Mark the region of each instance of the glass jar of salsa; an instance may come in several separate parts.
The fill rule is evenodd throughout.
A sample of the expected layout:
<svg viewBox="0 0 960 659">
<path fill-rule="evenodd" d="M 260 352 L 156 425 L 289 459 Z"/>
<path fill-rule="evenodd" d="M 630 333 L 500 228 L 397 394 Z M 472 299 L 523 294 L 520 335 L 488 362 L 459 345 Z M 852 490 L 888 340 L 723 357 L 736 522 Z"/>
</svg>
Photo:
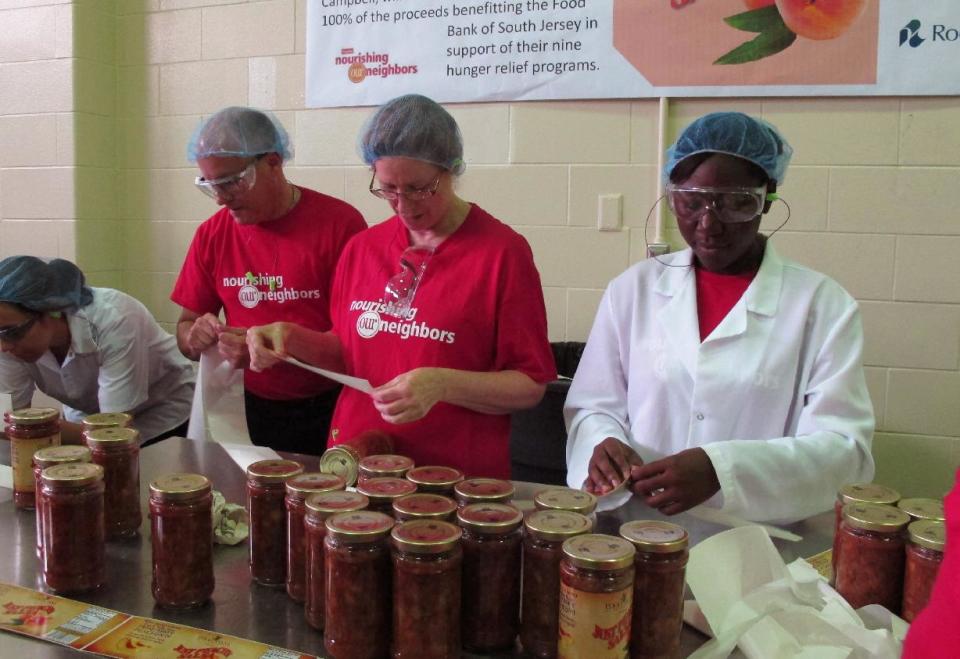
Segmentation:
<svg viewBox="0 0 960 659">
<path fill-rule="evenodd" d="M 39 494 L 41 487 L 41 474 L 43 469 L 59 464 L 82 463 L 87 463 L 91 462 L 90 450 L 86 447 L 81 445 L 64 445 L 60 446 L 53 446 L 38 450 L 33 457 L 33 470 L 35 485 L 35 491 Z M 42 557 L 43 529 L 43 518 L 41 513 L 39 496 L 36 496 L 37 557 Z"/>
<path fill-rule="evenodd" d="M 43 540 L 42 573 L 47 587 L 58 593 L 73 593 L 94 590 L 105 582 L 104 494 L 103 468 L 93 463 L 71 463 L 48 467 L 41 474 L 41 510 L 44 534 Z"/>
<path fill-rule="evenodd" d="M 386 539 L 395 522 L 389 515 L 373 511 L 361 510 L 335 514 L 326 520 L 327 535 L 325 539 L 325 579 L 326 583 L 324 645 L 327 654 L 333 659 L 357 659 L 387 656 L 389 650 L 391 591 L 390 556 Z"/>
<path fill-rule="evenodd" d="M 557 656 L 558 622 L 560 582 L 559 567 L 562 556 L 562 544 L 566 539 L 591 532 L 593 522 L 582 514 L 566 511 L 542 510 L 529 514 L 524 522 L 521 623 L 520 634 L 521 645 L 526 653 L 542 659 L 549 659 Z"/>
<path fill-rule="evenodd" d="M 391 454 L 381 454 L 364 457 L 360 461 L 358 467 L 359 474 L 357 483 L 362 483 L 365 479 L 383 477 L 404 478 L 407 472 L 415 466 L 413 460 L 406 456 Z"/>
<path fill-rule="evenodd" d="M 453 496 L 455 485 L 464 479 L 463 473 L 452 467 L 427 465 L 429 466 L 415 467 L 407 472 L 406 478 L 415 484 L 419 492 L 430 492 Z"/>
<path fill-rule="evenodd" d="M 348 487 L 356 484 L 359 474 L 359 464 L 362 459 L 368 456 L 386 454 L 392 454 L 394 450 L 394 444 L 391 436 L 381 430 L 369 430 L 363 432 L 351 439 L 331 447 L 322 454 L 319 461 L 319 471 L 326 473 L 332 473 L 343 477 Z"/>
<path fill-rule="evenodd" d="M 940 566 L 943 560 L 946 537 L 945 522 L 937 520 L 919 520 L 909 524 L 908 529 L 909 541 L 906 546 L 906 558 L 901 617 L 908 622 L 912 622 L 929 601 Z"/>
<path fill-rule="evenodd" d="M 839 551 L 836 563 L 835 588 L 854 609 L 871 604 L 880 604 L 896 614 L 901 608 L 905 555 L 905 541 L 903 532 L 910 520 L 907 514 L 893 506 L 865 503 L 848 503 L 843 508 L 843 518 L 837 538 Z"/>
<path fill-rule="evenodd" d="M 910 515 L 912 521 L 923 520 L 927 520 L 946 521 L 943 501 L 930 498 L 905 498 L 897 502 L 897 507 Z"/>
<path fill-rule="evenodd" d="M 405 479 L 389 477 L 379 477 L 365 480 L 357 486 L 357 491 L 369 498 L 369 509 L 388 514 L 393 514 L 393 502 L 400 498 L 416 492 L 416 485 Z"/>
<path fill-rule="evenodd" d="M 430 520 L 411 520 L 397 525 L 391 533 L 393 549 L 393 636 L 391 650 L 393 659 L 456 659 L 460 654 L 461 575 L 463 552 L 460 545 L 461 529 L 447 522 Z"/>
<path fill-rule="evenodd" d="M 519 628 L 522 551 L 522 513 L 510 504 L 490 503 L 476 503 L 462 507 L 458 513 L 458 520 L 463 532 L 461 542 L 463 561 L 461 628 L 462 644 L 468 650 L 484 653 L 509 649 L 513 647 Z"/>
<path fill-rule="evenodd" d="M 621 525 L 619 535 L 633 544 L 636 550 L 630 649 L 631 659 L 679 659 L 680 652 L 686 565 L 688 561 L 688 535 L 682 527 L 668 522 L 636 520 Z"/>
<path fill-rule="evenodd" d="M 566 540 L 563 544 L 563 558 L 560 565 L 560 596 L 558 642 L 558 659 L 588 658 L 593 659 L 610 659 L 626 657 L 629 648 L 632 617 L 632 604 L 635 575 L 635 550 L 633 545 L 622 538 L 597 534 L 586 534 Z"/>
<path fill-rule="evenodd" d="M 510 503 L 514 494 L 514 487 L 509 481 L 487 478 L 473 478 L 464 480 L 456 484 L 454 488 L 454 493 L 459 507 L 479 503 Z"/>
<path fill-rule="evenodd" d="M 305 580 L 306 576 L 305 559 L 306 546 L 304 521 L 305 511 L 305 498 L 311 494 L 344 489 L 345 483 L 342 478 L 333 474 L 312 472 L 295 475 L 285 482 L 286 493 L 285 497 L 287 540 L 286 591 L 293 601 L 303 603 L 305 599 Z"/>
<path fill-rule="evenodd" d="M 414 493 L 399 498 L 393 502 L 393 513 L 396 521 L 406 521 L 414 519 L 430 519 L 444 521 L 454 521 L 457 510 L 457 504 L 451 498 L 435 493 Z"/>
<path fill-rule="evenodd" d="M 551 488 L 535 493 L 534 504 L 537 510 L 562 510 L 579 513 L 588 517 L 592 515 L 597 505 L 597 500 L 595 496 L 585 491 L 568 488 Z"/>
<path fill-rule="evenodd" d="M 101 429 L 86 431 L 85 436 L 86 443 L 91 452 L 93 462 L 104 468 L 105 501 L 105 529 L 107 539 L 128 538 L 138 533 L 142 518 L 140 503 L 139 446 L 140 435 L 136 429 L 123 427 L 109 427 Z"/>
<path fill-rule="evenodd" d="M 60 417 L 57 409 L 37 407 L 8 411 L 4 415 L 6 437 L 10 442 L 10 457 L 13 476 L 13 498 L 16 509 L 35 509 L 35 481 L 32 470 L 32 459 L 35 452 L 43 448 L 60 445 Z"/>
<path fill-rule="evenodd" d="M 309 625 L 318 630 L 323 630 L 325 614 L 325 577 L 324 542 L 326 535 L 326 520 L 335 513 L 363 510 L 368 504 L 367 498 L 359 493 L 350 491 L 335 490 L 308 495 L 305 501 L 304 527 L 306 544 L 305 563 L 305 617 Z"/>
<path fill-rule="evenodd" d="M 106 428 L 129 427 L 133 419 L 132 415 L 122 412 L 108 412 L 106 413 L 97 413 L 89 415 L 83 418 L 82 423 L 84 440 L 86 440 L 86 433 L 93 430 L 98 430 Z"/>
<path fill-rule="evenodd" d="M 163 607 L 182 609 L 201 606 L 208 601 L 214 589 L 212 503 L 212 483 L 203 475 L 187 473 L 174 473 L 157 478 L 149 484 L 150 496 L 149 501 L 152 555 L 152 593 L 157 604 Z"/>
<path fill-rule="evenodd" d="M 303 472 L 303 465 L 292 460 L 272 459 L 255 462 L 247 466 L 247 506 L 249 521 L 249 560 L 252 579 L 261 585 L 280 587 L 286 584 L 287 538 L 285 503 L 285 484 L 288 479 Z"/>
<path fill-rule="evenodd" d="M 834 539 L 831 557 L 831 563 L 834 575 L 831 584 L 835 583 L 836 566 L 839 553 L 838 540 L 838 535 L 842 518 L 842 512 L 843 506 L 849 503 L 869 503 L 895 506 L 900 498 L 900 494 L 896 490 L 882 485 L 871 483 L 852 483 L 844 486 L 839 490 L 834 508 L 835 516 L 834 523 Z"/>
</svg>

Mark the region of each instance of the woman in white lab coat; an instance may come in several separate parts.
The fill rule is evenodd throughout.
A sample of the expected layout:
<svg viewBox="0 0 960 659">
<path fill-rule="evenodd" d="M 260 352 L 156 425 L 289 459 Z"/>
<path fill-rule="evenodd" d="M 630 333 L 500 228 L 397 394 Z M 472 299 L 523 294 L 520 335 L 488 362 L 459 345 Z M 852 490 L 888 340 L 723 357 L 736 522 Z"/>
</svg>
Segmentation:
<svg viewBox="0 0 960 659">
<path fill-rule="evenodd" d="M 759 229 L 762 214 L 768 211 L 790 160 L 791 148 L 770 124 L 739 113 L 717 113 L 703 116 L 688 127 L 669 151 L 664 173 L 666 196 L 689 249 L 638 263 L 613 280 L 605 292 L 566 403 L 568 484 L 604 495 L 626 478 L 633 493 L 664 514 L 674 514 L 704 502 L 749 520 L 797 520 L 830 508 L 841 484 L 871 480 L 875 469 L 870 449 L 875 420 L 862 369 L 863 331 L 856 301 L 832 279 L 781 257 Z"/>
</svg>

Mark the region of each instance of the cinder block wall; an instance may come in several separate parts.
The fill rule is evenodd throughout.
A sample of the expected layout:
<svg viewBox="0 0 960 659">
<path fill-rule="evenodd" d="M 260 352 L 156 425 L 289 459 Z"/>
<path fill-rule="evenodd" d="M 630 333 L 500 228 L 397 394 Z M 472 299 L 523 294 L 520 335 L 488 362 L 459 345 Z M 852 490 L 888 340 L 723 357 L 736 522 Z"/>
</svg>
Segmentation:
<svg viewBox="0 0 960 659">
<path fill-rule="evenodd" d="M 0 255 L 24 252 L 74 257 L 101 282 L 114 282 L 141 298 L 169 328 L 178 313 L 167 297 L 196 225 L 216 208 L 190 184 L 195 173 L 184 158 L 186 141 L 201 118 L 227 104 L 247 104 L 273 111 L 290 131 L 297 152 L 287 171 L 293 181 L 349 200 L 374 224 L 387 216 L 389 208 L 366 192 L 369 174 L 356 157 L 355 138 L 369 108 L 315 110 L 304 108 L 305 0 L 0 0 Z M 878 479 L 913 495 L 939 495 L 948 490 L 960 458 L 960 258 L 960 226 L 951 192 L 960 172 L 960 98 L 755 98 L 747 99 L 672 99 L 669 119 L 671 136 L 697 115 L 720 109 L 736 109 L 766 117 L 785 133 L 797 152 L 781 191 L 793 214 L 773 240 L 784 254 L 833 276 L 860 301 L 865 323 L 867 375 L 878 418 Z M 584 340 L 606 282 L 644 255 L 644 220 L 655 198 L 657 101 L 645 100 L 470 104 L 449 107 L 464 131 L 468 169 L 459 184 L 462 196 L 477 202 L 524 234 L 532 245 L 543 280 L 552 340 Z M 623 194 L 622 230 L 597 231 L 597 195 L 603 193 Z M 771 232 L 786 215 L 779 203 L 763 227 Z M 668 239 L 680 247 L 675 231 L 668 226 Z"/>
</svg>

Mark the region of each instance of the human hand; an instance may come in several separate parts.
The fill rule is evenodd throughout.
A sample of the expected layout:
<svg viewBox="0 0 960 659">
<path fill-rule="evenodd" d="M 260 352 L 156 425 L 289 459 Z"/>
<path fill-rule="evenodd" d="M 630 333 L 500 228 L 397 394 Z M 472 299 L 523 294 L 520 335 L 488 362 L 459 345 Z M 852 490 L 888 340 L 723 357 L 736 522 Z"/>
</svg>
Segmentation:
<svg viewBox="0 0 960 659">
<path fill-rule="evenodd" d="M 187 340 L 190 350 L 194 352 L 197 356 L 204 351 L 217 343 L 219 336 L 221 324 L 218 318 L 209 312 L 196 318 L 193 322 L 187 334 Z"/>
<path fill-rule="evenodd" d="M 241 369 L 249 367 L 250 363 L 250 354 L 246 342 L 246 329 L 221 325 L 218 343 L 219 354 L 236 369 Z"/>
<path fill-rule="evenodd" d="M 246 344 L 249 355 L 249 365 L 252 370 L 258 372 L 268 369 L 284 359 L 287 355 L 285 347 L 290 331 L 290 326 L 282 321 L 268 325 L 251 327 L 246 332 Z"/>
<path fill-rule="evenodd" d="M 707 500 L 721 489 L 715 469 L 706 452 L 701 447 L 685 450 L 670 456 L 631 469 L 632 489 L 637 495 L 642 497 L 647 505 L 666 515 L 673 515 L 686 510 Z"/>
<path fill-rule="evenodd" d="M 635 451 L 623 442 L 613 437 L 608 437 L 595 447 L 588 468 L 588 475 L 583 487 L 587 492 L 599 496 L 606 494 L 614 489 L 625 479 L 630 478 L 631 467 L 643 465 L 643 461 Z"/>
<path fill-rule="evenodd" d="M 424 417 L 436 403 L 442 401 L 445 388 L 443 369 L 433 368 L 417 368 L 402 374 L 377 388 L 371 394 L 375 406 L 384 420 L 395 424 L 412 422 Z"/>
</svg>

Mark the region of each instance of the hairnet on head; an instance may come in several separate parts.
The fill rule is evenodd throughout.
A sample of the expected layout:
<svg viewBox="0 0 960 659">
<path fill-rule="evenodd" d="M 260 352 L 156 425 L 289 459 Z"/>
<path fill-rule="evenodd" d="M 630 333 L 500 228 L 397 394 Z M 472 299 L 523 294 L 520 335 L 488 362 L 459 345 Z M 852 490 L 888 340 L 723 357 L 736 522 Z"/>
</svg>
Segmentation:
<svg viewBox="0 0 960 659">
<path fill-rule="evenodd" d="M 464 171 L 462 136 L 455 120 L 447 111 L 433 100 L 421 95 L 411 94 L 395 98 L 380 107 L 368 121 L 361 132 L 359 147 L 362 158 L 369 166 L 382 157 L 404 157 L 431 163 L 458 175 Z"/>
<path fill-rule="evenodd" d="M 251 157 L 268 153 L 278 153 L 286 162 L 293 155 L 288 134 L 279 122 L 269 114 L 252 108 L 235 106 L 222 109 L 200 123 L 190 140 L 187 150 L 188 161 L 192 162 L 208 157 Z"/>
<path fill-rule="evenodd" d="M 667 151 L 666 163 L 662 174 L 664 181 L 668 181 L 677 165 L 687 157 L 701 153 L 721 153 L 742 158 L 760 167 L 770 179 L 782 184 L 793 150 L 774 126 L 763 120 L 738 112 L 719 112 L 705 115 L 692 122 Z"/>
<path fill-rule="evenodd" d="M 33 256 L 11 256 L 0 261 L 0 302 L 12 303 L 37 312 L 60 311 L 82 307 L 92 303 L 93 294 L 90 288 L 85 285 L 85 277 L 78 267 L 69 261 L 61 259 L 54 259 L 48 262 Z"/>
</svg>

